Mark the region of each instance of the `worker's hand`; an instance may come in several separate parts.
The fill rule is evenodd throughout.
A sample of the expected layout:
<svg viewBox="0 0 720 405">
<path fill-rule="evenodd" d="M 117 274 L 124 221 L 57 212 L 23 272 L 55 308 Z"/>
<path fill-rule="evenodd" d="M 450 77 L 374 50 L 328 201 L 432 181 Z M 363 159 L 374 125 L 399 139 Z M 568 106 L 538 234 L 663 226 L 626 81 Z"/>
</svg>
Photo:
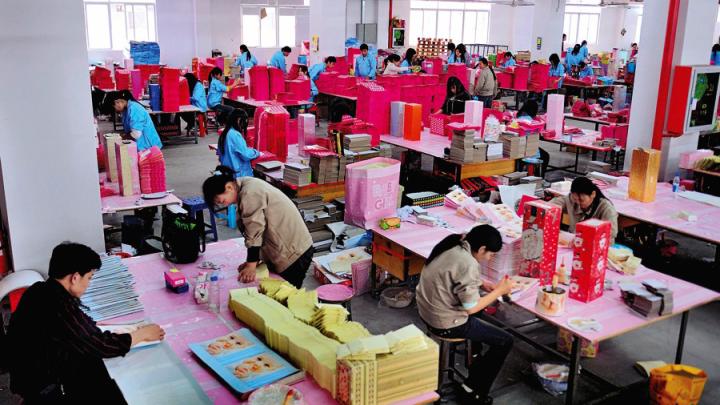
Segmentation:
<svg viewBox="0 0 720 405">
<path fill-rule="evenodd" d="M 243 283 L 251 283 L 255 281 L 256 277 L 256 270 L 257 262 L 246 262 L 238 267 L 239 274 L 238 276 L 238 280 Z"/>
<path fill-rule="evenodd" d="M 132 339 L 132 344 L 133 346 L 139 343 L 144 342 L 150 342 L 154 341 L 163 340 L 165 335 L 165 331 L 157 324 L 149 324 L 151 325 L 144 326 L 136 330 L 130 334 Z"/>
<path fill-rule="evenodd" d="M 514 286 L 514 281 L 510 278 L 506 276 L 501 280 L 495 288 L 495 292 L 496 291 L 502 295 L 509 295 L 511 292 Z"/>
</svg>

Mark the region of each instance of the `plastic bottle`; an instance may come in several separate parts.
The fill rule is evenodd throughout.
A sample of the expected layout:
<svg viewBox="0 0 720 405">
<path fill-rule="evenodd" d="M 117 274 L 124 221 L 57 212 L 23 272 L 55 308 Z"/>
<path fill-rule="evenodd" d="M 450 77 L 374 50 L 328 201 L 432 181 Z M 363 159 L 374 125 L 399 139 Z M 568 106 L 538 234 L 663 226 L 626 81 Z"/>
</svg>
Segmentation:
<svg viewBox="0 0 720 405">
<path fill-rule="evenodd" d="M 220 301 L 219 280 L 217 272 L 213 272 L 210 278 L 209 297 L 208 301 L 210 310 L 214 312 L 219 312 L 220 305 Z"/>
<path fill-rule="evenodd" d="M 672 191 L 675 193 L 679 191 L 680 187 L 680 179 L 679 172 L 676 172 L 672 182 Z"/>
</svg>

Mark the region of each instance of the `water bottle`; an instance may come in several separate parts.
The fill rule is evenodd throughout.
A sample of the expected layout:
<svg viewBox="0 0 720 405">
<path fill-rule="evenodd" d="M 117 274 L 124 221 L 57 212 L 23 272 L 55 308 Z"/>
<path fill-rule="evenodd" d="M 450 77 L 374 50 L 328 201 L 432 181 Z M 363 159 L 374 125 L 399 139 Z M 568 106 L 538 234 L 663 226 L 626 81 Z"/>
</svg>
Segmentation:
<svg viewBox="0 0 720 405">
<path fill-rule="evenodd" d="M 673 193 L 675 193 L 679 191 L 680 185 L 680 180 L 679 173 L 676 173 L 673 179 L 672 184 L 672 189 Z"/>
<path fill-rule="evenodd" d="M 219 312 L 220 304 L 220 294 L 219 281 L 217 272 L 213 272 L 211 275 L 210 280 L 209 295 L 208 299 L 209 305 L 210 310 L 214 312 Z"/>
</svg>

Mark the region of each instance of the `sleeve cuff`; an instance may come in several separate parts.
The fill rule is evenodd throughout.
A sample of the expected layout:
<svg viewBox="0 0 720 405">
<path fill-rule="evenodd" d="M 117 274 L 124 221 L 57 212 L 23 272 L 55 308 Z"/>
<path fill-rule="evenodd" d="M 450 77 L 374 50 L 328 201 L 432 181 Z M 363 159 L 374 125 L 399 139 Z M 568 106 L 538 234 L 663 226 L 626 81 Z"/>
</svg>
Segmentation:
<svg viewBox="0 0 720 405">
<path fill-rule="evenodd" d="M 469 302 L 471 303 L 465 302 L 462 303 L 463 308 L 467 310 L 471 309 L 477 305 L 477 301 L 473 302 Z"/>
<path fill-rule="evenodd" d="M 250 247 L 248 248 L 247 257 L 247 262 L 255 262 L 259 261 L 260 253 L 260 247 L 259 247 L 253 246 L 255 247 Z"/>
</svg>

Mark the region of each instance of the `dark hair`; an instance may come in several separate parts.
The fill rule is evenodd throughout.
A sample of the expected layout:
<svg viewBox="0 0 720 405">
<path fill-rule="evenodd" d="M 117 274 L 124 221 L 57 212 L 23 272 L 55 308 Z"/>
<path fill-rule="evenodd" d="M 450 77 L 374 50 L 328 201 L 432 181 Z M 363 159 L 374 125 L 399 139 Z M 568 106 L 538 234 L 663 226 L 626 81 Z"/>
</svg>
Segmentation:
<svg viewBox="0 0 720 405">
<path fill-rule="evenodd" d="M 452 87 L 455 86 L 456 90 L 455 96 L 459 95 L 463 93 L 466 93 L 467 91 L 462 83 L 457 77 L 453 76 L 451 76 L 448 80 L 446 88 L 446 99 L 452 97 L 451 90 Z"/>
<path fill-rule="evenodd" d="M 714 44 L 712 47 L 711 52 L 718 53 L 716 52 L 720 52 L 720 44 Z"/>
<path fill-rule="evenodd" d="M 393 63 L 401 60 L 400 56 L 396 54 L 392 54 L 388 56 L 387 61 L 389 62 L 393 62 Z"/>
<path fill-rule="evenodd" d="M 50 278 L 57 279 L 61 279 L 76 272 L 83 276 L 89 272 L 100 268 L 102 263 L 99 255 L 89 247 L 82 244 L 70 242 L 64 242 L 54 247 L 50 260 L 48 274 Z"/>
<path fill-rule="evenodd" d="M 491 252 L 499 252 L 503 245 L 501 235 L 497 229 L 490 225 L 484 224 L 475 227 L 464 236 L 457 234 L 450 235 L 445 238 L 436 245 L 427 259 L 425 264 L 430 264 L 434 259 L 443 253 L 457 246 L 460 246 L 463 241 L 467 241 L 470 246 L 471 252 L 475 253 L 482 247 Z"/>
<path fill-rule="evenodd" d="M 581 44 L 581 46 L 587 45 L 587 41 L 585 40 L 583 40 Z"/>
<path fill-rule="evenodd" d="M 580 51 L 581 46 L 579 44 L 575 44 L 571 52 L 572 55 L 577 55 Z"/>
<path fill-rule="evenodd" d="M 574 179 L 571 185 L 570 193 L 587 195 L 590 196 L 594 191 L 596 194 L 595 198 L 593 201 L 591 208 L 590 213 L 588 217 L 592 217 L 595 213 L 599 204 L 601 199 L 607 199 L 597 185 L 588 178 L 583 176 Z"/>
<path fill-rule="evenodd" d="M 450 41 L 447 45 L 447 50 L 452 51 L 454 51 L 456 48 L 455 44 L 451 42 Z"/>
<path fill-rule="evenodd" d="M 307 66 L 303 65 L 299 65 L 299 69 L 298 67 L 299 72 L 303 72 L 305 74 L 309 76 L 309 74 Z"/>
<path fill-rule="evenodd" d="M 184 76 L 187 82 L 190 95 L 192 95 L 194 89 L 196 84 L 198 83 L 198 80 L 196 76 L 192 73 L 186 73 Z"/>
<path fill-rule="evenodd" d="M 553 68 L 555 68 L 559 65 L 560 61 L 558 54 L 554 53 L 550 55 L 549 60 L 550 61 Z"/>
<path fill-rule="evenodd" d="M 416 51 L 412 48 L 408 48 L 405 54 L 405 59 L 408 63 L 408 65 L 411 65 L 413 61 L 414 56 L 416 55 Z"/>
<path fill-rule="evenodd" d="M 209 72 L 208 77 L 208 83 L 209 85 L 214 77 L 214 76 L 219 74 L 222 75 L 223 73 L 223 69 L 222 71 L 219 67 L 215 67 Z"/>
<path fill-rule="evenodd" d="M 235 174 L 233 170 L 226 166 L 220 165 L 216 167 L 214 174 L 209 177 L 204 181 L 202 186 L 204 199 L 206 204 L 210 211 L 215 212 L 215 205 L 214 200 L 217 195 L 224 193 L 226 184 L 235 181 Z"/>
<path fill-rule="evenodd" d="M 292 50 L 291 49 L 289 46 L 284 46 L 281 50 L 282 52 L 286 52 L 291 53 Z"/>
<path fill-rule="evenodd" d="M 637 43 L 633 43 L 632 42 L 631 47 L 639 45 Z"/>
<path fill-rule="evenodd" d="M 456 48 L 456 51 L 458 51 L 461 53 L 461 57 L 462 63 L 467 63 L 466 58 L 467 51 L 465 45 L 461 43 L 462 44 L 458 44 Z"/>
<path fill-rule="evenodd" d="M 493 79 L 497 81 L 496 76 L 494 72 L 494 70 L 487 59 L 488 58 L 482 57 L 479 60 L 480 63 L 482 63 L 487 66 L 490 70 L 493 76 Z"/>
<path fill-rule="evenodd" d="M 246 60 L 249 61 L 251 60 L 252 56 L 250 52 L 248 47 L 244 44 L 243 43 L 240 47 L 241 52 L 245 52 L 247 54 L 246 56 Z"/>
<path fill-rule="evenodd" d="M 336 63 L 337 61 L 337 59 L 333 56 L 328 56 L 325 60 L 325 64 L 332 63 Z"/>
<path fill-rule="evenodd" d="M 225 154 L 227 141 L 227 135 L 231 128 L 241 133 L 244 138 L 246 135 L 248 123 L 248 117 L 247 112 L 243 109 L 234 109 L 230 114 L 226 122 L 226 125 L 218 140 L 218 150 L 221 156 Z M 248 145 L 249 147 L 253 147 L 252 145 Z"/>
<path fill-rule="evenodd" d="M 578 65 L 580 69 L 584 69 L 587 66 L 585 62 L 584 61 L 580 61 Z"/>
<path fill-rule="evenodd" d="M 511 52 L 507 51 L 507 53 L 506 51 L 504 55 L 506 58 L 510 57 L 514 57 L 513 56 Z"/>
<path fill-rule="evenodd" d="M 364 44 L 361 44 L 359 49 L 362 51 L 363 50 L 367 50 L 369 49 L 367 44 L 363 43 Z"/>
<path fill-rule="evenodd" d="M 565 38 L 567 37 L 567 34 L 565 33 L 562 34 L 564 39 Z"/>
<path fill-rule="evenodd" d="M 128 101 L 137 101 L 129 90 L 125 89 L 118 92 L 116 94 L 113 100 L 113 102 L 119 99 L 122 99 Z"/>
<path fill-rule="evenodd" d="M 527 100 L 518 112 L 517 115 L 519 117 L 524 114 L 529 116 L 534 119 L 536 116 L 539 108 L 538 103 L 534 100 L 530 99 L 532 100 Z"/>
</svg>

